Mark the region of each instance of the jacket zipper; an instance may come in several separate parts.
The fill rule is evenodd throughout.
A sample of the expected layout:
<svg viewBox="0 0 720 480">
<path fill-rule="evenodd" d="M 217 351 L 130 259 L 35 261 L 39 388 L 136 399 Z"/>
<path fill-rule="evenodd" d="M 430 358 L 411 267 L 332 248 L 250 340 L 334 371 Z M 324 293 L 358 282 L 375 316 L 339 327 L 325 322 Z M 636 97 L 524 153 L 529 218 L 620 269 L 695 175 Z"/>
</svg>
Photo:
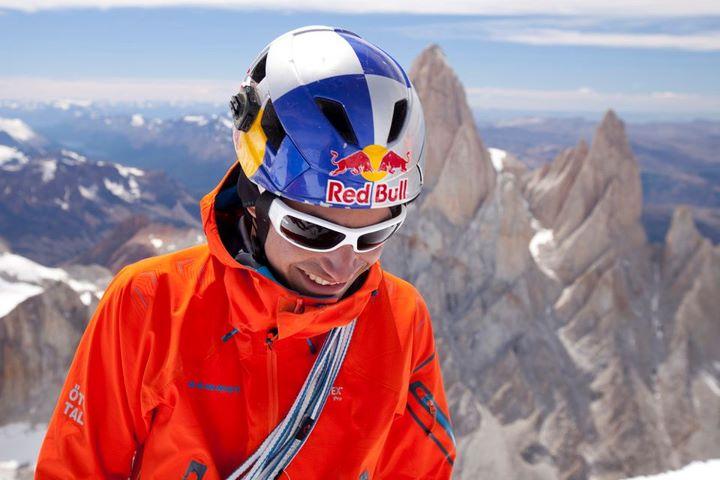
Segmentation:
<svg viewBox="0 0 720 480">
<path fill-rule="evenodd" d="M 277 329 L 271 329 L 268 333 L 266 339 L 266 343 L 268 350 L 267 361 L 266 361 L 268 381 L 268 435 L 275 428 L 278 422 L 278 411 L 279 407 L 277 377 L 277 355 L 273 347 L 273 343 L 277 337 Z"/>
</svg>

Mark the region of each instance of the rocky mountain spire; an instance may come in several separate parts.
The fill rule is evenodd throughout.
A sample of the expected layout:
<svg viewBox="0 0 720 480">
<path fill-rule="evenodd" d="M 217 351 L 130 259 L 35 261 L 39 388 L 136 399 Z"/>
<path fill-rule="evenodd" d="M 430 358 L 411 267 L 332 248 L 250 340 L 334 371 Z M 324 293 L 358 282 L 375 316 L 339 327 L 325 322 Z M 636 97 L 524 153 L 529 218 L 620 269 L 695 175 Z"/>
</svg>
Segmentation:
<svg viewBox="0 0 720 480">
<path fill-rule="evenodd" d="M 671 302 L 678 303 L 687 292 L 692 289 L 697 280 L 699 273 L 710 260 L 713 250 L 712 243 L 698 232 L 690 208 L 681 205 L 674 210 L 670 227 L 667 233 L 661 261 L 662 275 L 668 292 L 668 296 Z"/>
<path fill-rule="evenodd" d="M 437 208 L 454 224 L 461 225 L 467 222 L 492 190 L 495 183 L 495 174 L 489 154 L 477 132 L 474 120 L 463 87 L 439 46 L 431 45 L 422 52 L 412 65 L 410 76 L 417 90 L 424 109 L 427 131 L 425 149 L 426 159 L 424 177 L 426 188 L 434 189 L 425 202 L 426 206 Z"/>
<path fill-rule="evenodd" d="M 642 245 L 646 239 L 640 221 L 642 206 L 642 190 L 638 164 L 630 148 L 623 122 L 610 109 L 599 124 L 589 150 L 582 142 L 575 148 L 564 152 L 548 167 L 541 169 L 530 178 L 525 187 L 527 197 L 532 211 L 544 227 L 552 231 L 552 245 L 546 247 L 546 260 L 565 282 L 573 280 L 603 254 L 635 245 Z"/>
<path fill-rule="evenodd" d="M 583 164 L 584 159 L 588 153 L 588 144 L 581 139 L 576 147 L 564 150 L 552 163 L 544 165 L 533 173 L 525 185 L 524 192 L 531 206 L 534 215 L 545 227 L 553 229 L 559 222 L 559 214 L 563 208 L 569 192 Z"/>
<path fill-rule="evenodd" d="M 679 272 L 691 259 L 695 255 L 711 247 L 710 242 L 701 235 L 697 229 L 690 210 L 687 206 L 681 206 L 676 208 L 673 214 L 671 224 L 666 236 L 663 257 L 664 265 L 668 275 L 674 278 Z"/>
</svg>

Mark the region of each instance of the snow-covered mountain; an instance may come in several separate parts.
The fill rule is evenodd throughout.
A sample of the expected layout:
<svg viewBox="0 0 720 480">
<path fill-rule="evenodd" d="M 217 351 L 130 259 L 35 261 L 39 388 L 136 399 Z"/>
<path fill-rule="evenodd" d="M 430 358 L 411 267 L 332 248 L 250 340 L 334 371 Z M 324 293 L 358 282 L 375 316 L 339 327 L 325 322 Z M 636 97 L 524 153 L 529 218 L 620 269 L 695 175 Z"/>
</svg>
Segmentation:
<svg viewBox="0 0 720 480">
<path fill-rule="evenodd" d="M 46 150 L 50 143 L 43 137 L 30 128 L 26 122 L 16 118 L 6 118 L 0 117 L 0 168 L 9 169 L 13 169 L 13 163 L 22 162 L 27 159 L 27 156 L 33 156 L 42 155 Z"/>
<path fill-rule="evenodd" d="M 68 150 L 41 152 L 26 143 L 35 137 L 31 130 L 18 128 L 18 124 L 6 119 L 3 124 L 13 127 L 1 132 L 12 132 L 13 144 L 0 144 L 0 234 L 12 251 L 45 264 L 53 265 L 70 260 L 91 248 L 120 223 L 132 215 L 143 215 L 153 222 L 171 225 L 180 228 L 195 228 L 199 226 L 197 199 L 192 197 L 180 184 L 159 171 L 149 171 L 105 161 L 94 161 L 76 152 Z"/>
<path fill-rule="evenodd" d="M 8 252 L 0 253 L 0 317 L 5 316 L 21 303 L 29 298 L 43 293 L 47 285 L 57 282 L 61 282 L 67 285 L 77 293 L 79 299 L 84 305 L 89 306 L 101 296 L 105 285 L 109 279 L 109 272 L 103 272 L 97 269 L 92 270 L 92 275 L 87 275 L 91 279 L 83 279 L 75 277 L 65 269 L 46 267 L 24 257 Z"/>
<path fill-rule="evenodd" d="M 196 113 L 178 115 L 171 118 L 152 116 L 142 111 L 137 112 L 105 114 L 90 108 L 74 112 L 78 116 L 73 116 L 70 121 L 59 121 L 32 125 L 62 148 L 80 151 L 90 158 L 107 160 L 147 170 L 164 170 L 172 178 L 179 181 L 195 196 L 200 196 L 213 188 L 227 168 L 235 159 L 231 138 L 231 121 L 229 115 Z"/>
</svg>

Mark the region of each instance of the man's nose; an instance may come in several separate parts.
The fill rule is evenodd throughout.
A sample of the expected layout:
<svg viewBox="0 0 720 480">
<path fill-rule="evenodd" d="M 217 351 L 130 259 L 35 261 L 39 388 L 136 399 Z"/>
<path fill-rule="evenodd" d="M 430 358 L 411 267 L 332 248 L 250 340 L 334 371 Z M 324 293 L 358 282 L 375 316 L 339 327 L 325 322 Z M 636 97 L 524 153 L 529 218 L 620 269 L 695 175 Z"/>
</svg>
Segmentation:
<svg viewBox="0 0 720 480">
<path fill-rule="evenodd" d="M 323 269 L 337 281 L 345 281 L 361 267 L 365 264 L 357 253 L 353 249 L 352 245 L 345 245 L 335 250 L 327 253 L 323 258 L 321 262 Z"/>
</svg>

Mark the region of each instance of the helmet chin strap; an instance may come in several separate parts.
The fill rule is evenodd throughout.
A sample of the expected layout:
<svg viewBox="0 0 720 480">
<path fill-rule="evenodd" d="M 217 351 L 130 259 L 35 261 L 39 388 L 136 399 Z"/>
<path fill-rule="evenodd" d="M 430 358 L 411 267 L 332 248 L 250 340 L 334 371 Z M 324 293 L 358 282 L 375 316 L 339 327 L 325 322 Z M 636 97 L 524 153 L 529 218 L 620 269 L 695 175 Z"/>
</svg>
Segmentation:
<svg viewBox="0 0 720 480">
<path fill-rule="evenodd" d="M 255 229 L 255 233 L 251 236 L 252 240 L 253 255 L 258 262 L 270 267 L 270 265 L 265 254 L 264 246 L 271 226 L 271 222 L 269 216 L 270 205 L 277 196 L 267 190 L 260 194 L 255 203 L 255 215 L 254 219 Z"/>
<path fill-rule="evenodd" d="M 261 193 L 257 185 L 250 181 L 245 174 L 242 168 L 238 168 L 239 172 L 237 183 L 237 193 L 246 212 L 243 216 L 242 235 L 245 240 L 246 247 L 250 249 L 250 253 L 257 262 L 262 265 L 269 266 L 268 260 L 265 254 L 264 246 L 271 224 L 269 217 L 269 209 L 272 202 L 277 196 L 271 192 L 266 190 Z M 246 210 L 251 207 L 255 207 L 255 215 L 250 215 Z"/>
</svg>

